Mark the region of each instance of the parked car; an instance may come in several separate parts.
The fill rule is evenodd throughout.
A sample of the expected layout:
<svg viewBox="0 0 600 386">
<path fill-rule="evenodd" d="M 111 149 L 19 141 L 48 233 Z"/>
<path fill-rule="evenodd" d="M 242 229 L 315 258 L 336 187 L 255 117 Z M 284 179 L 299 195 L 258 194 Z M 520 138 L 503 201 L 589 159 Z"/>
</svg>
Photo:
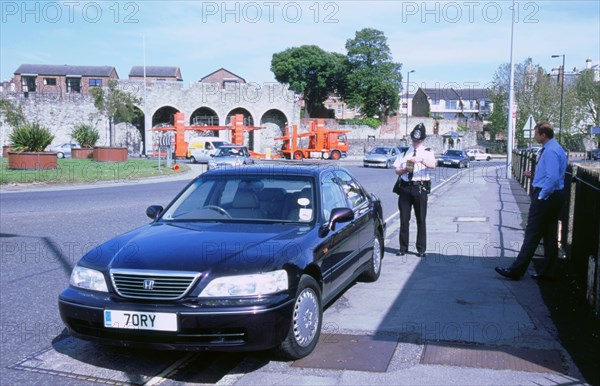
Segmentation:
<svg viewBox="0 0 600 386">
<path fill-rule="evenodd" d="M 398 146 L 399 152 L 400 150 L 400 155 L 403 156 L 404 156 L 404 154 L 408 151 L 409 147 L 410 146 Z"/>
<path fill-rule="evenodd" d="M 491 159 L 491 155 L 486 152 L 479 149 L 470 149 L 466 151 L 466 152 L 469 157 L 471 161 L 481 161 L 485 160 L 486 161 L 490 161 Z"/>
<path fill-rule="evenodd" d="M 357 278 L 375 282 L 380 275 L 385 236 L 385 228 L 380 199 L 365 190 L 348 171 L 337 165 L 263 165 L 241 168 L 226 168 L 209 171 L 194 179 L 166 207 L 150 206 L 146 211 L 152 222 L 115 238 L 88 252 L 73 268 L 69 286 L 59 296 L 59 311 L 62 319 L 74 337 L 123 346 L 191 350 L 254 351 L 274 348 L 277 354 L 287 358 L 300 358 L 312 352 L 320 336 L 324 305 L 332 301 Z"/>
<path fill-rule="evenodd" d="M 220 167 L 236 167 L 244 165 L 253 164 L 254 160 L 250 154 L 246 146 L 232 145 L 223 145 L 218 148 L 208 163 L 208 169 L 211 170 Z"/>
<path fill-rule="evenodd" d="M 599 160 L 600 158 L 600 148 L 599 148 L 592 150 L 590 153 L 590 159 L 595 160 Z"/>
<path fill-rule="evenodd" d="M 214 155 L 219 147 L 230 144 L 229 142 L 222 140 L 218 138 L 211 138 L 207 137 L 202 139 L 191 142 L 188 146 L 188 151 L 187 158 L 189 158 L 192 163 L 208 163 L 212 155 Z"/>
<path fill-rule="evenodd" d="M 465 150 L 458 150 L 450 149 L 442 153 L 437 163 L 440 166 L 454 166 L 460 168 L 464 167 L 467 168 L 470 166 L 470 159 Z"/>
<path fill-rule="evenodd" d="M 56 152 L 58 158 L 65 158 L 65 157 L 69 158 L 71 157 L 72 149 L 73 148 L 79 147 L 80 146 L 74 143 L 64 143 L 59 145 L 53 146 L 51 146 L 49 150 L 52 152 Z"/>
<path fill-rule="evenodd" d="M 363 162 L 364 167 L 379 167 L 390 168 L 393 164 L 400 153 L 400 151 L 397 147 L 389 146 L 377 146 L 369 151 L 364 157 Z"/>
</svg>

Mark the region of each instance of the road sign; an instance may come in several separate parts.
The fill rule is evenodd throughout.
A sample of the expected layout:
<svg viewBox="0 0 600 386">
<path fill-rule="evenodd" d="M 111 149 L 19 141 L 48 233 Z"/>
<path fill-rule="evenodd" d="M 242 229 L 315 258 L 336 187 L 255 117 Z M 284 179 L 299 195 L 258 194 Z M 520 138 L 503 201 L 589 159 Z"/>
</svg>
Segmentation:
<svg viewBox="0 0 600 386">
<path fill-rule="evenodd" d="M 600 134 L 600 126 L 593 126 L 595 127 L 591 127 L 591 135 L 596 135 Z"/>
<path fill-rule="evenodd" d="M 536 122 L 531 114 L 530 114 L 524 126 L 523 127 L 523 131 L 527 132 L 528 131 L 532 131 L 536 124 Z"/>
</svg>

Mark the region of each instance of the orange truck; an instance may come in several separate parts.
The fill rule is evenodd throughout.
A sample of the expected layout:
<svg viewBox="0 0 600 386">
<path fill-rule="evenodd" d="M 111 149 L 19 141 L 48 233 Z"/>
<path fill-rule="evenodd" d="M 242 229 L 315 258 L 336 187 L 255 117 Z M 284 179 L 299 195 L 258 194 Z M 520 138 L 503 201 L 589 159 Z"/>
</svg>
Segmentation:
<svg viewBox="0 0 600 386">
<path fill-rule="evenodd" d="M 348 140 L 346 134 L 349 130 L 345 130 L 327 129 L 323 120 L 310 121 L 309 131 L 305 133 L 298 133 L 297 129 L 297 125 L 293 125 L 291 136 L 289 132 L 289 127 L 286 127 L 286 133 L 284 136 L 276 137 L 275 140 L 282 140 L 283 144 L 281 148 L 280 153 L 283 158 L 299 160 L 306 158 L 331 159 L 336 160 L 346 156 L 348 149 Z"/>
</svg>

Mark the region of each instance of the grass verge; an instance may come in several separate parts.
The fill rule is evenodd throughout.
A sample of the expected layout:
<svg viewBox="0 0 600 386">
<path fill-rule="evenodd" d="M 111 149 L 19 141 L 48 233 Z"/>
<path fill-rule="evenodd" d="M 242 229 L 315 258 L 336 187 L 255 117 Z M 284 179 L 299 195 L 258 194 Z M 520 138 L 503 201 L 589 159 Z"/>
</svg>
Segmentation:
<svg viewBox="0 0 600 386">
<path fill-rule="evenodd" d="M 89 183 L 101 181 L 126 182 L 148 177 L 178 174 L 189 170 L 189 166 L 180 163 L 178 171 L 166 167 L 164 161 L 159 172 L 157 160 L 131 159 L 126 162 L 97 162 L 90 159 L 58 159 L 58 169 L 24 170 L 8 170 L 8 158 L 0 158 L 0 184 L 16 184 L 39 183 L 45 184 L 80 183 Z"/>
</svg>

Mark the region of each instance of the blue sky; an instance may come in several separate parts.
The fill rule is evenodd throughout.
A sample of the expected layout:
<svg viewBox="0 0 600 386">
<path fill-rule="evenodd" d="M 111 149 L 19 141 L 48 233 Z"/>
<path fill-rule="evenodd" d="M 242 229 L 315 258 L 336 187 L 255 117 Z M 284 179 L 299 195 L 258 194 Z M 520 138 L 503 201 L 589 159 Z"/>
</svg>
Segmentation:
<svg viewBox="0 0 600 386">
<path fill-rule="evenodd" d="M 386 35 L 395 62 L 403 63 L 402 73 L 415 69 L 410 78 L 412 84 L 427 87 L 454 85 L 461 87 L 483 87 L 491 81 L 494 73 L 501 64 L 509 62 L 510 47 L 511 1 L 173 1 L 1 1 L 0 52 L 0 80 L 10 79 L 19 65 L 24 63 L 53 64 L 114 65 L 121 79 L 127 79 L 131 66 L 144 64 L 143 36 L 145 36 L 146 65 L 180 66 L 185 84 L 197 81 L 222 66 L 251 82 L 262 83 L 275 81 L 270 69 L 271 54 L 304 44 L 317 45 L 326 50 L 346 54 L 345 42 L 362 28 L 377 28 Z M 583 68 L 588 57 L 596 64 L 600 62 L 600 2 L 596 0 L 582 1 L 556 1 L 516 1 L 514 58 L 516 63 L 530 57 L 548 70 L 559 65 L 562 59 L 551 59 L 552 54 L 566 54 L 566 69 Z"/>
</svg>

